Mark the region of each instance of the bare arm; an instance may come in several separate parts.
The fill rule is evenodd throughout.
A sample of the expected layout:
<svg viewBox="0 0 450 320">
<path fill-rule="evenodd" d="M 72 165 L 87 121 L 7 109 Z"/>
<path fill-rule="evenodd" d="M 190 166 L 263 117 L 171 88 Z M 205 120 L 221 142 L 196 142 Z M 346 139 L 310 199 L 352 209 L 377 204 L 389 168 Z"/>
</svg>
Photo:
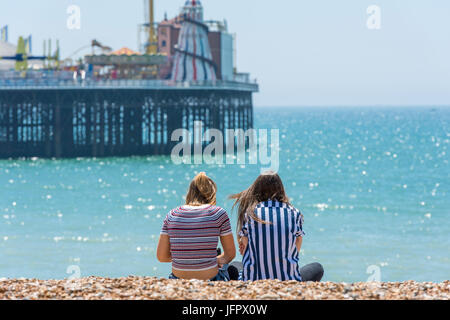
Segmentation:
<svg viewBox="0 0 450 320">
<path fill-rule="evenodd" d="M 225 236 L 221 236 L 220 239 L 222 246 L 224 252 L 220 255 L 217 258 L 219 266 L 221 267 L 222 265 L 230 263 L 235 257 L 236 255 L 236 250 L 233 236 L 234 235 L 230 234 Z"/>
<path fill-rule="evenodd" d="M 240 254 L 243 255 L 244 255 L 246 249 L 248 245 L 248 237 L 244 237 L 238 236 L 239 250 Z"/>
<path fill-rule="evenodd" d="M 302 243 L 302 241 L 303 237 L 299 236 L 301 237 L 297 237 L 296 240 L 296 247 L 299 254 L 301 249 Z"/>
<path fill-rule="evenodd" d="M 157 257 L 158 261 L 163 262 L 172 262 L 172 259 L 170 251 L 170 243 L 169 236 L 164 234 L 161 234 L 159 240 L 157 250 Z"/>
</svg>

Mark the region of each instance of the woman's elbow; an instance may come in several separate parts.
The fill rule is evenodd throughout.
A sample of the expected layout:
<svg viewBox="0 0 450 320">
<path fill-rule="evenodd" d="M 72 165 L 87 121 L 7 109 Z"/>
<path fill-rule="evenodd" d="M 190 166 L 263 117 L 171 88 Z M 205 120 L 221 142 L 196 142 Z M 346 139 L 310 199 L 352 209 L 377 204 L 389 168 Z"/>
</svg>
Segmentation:
<svg viewBox="0 0 450 320">
<path fill-rule="evenodd" d="M 227 252 L 227 256 L 229 261 L 231 262 L 236 256 L 236 250 L 237 249 L 233 248 L 228 251 L 230 252 Z"/>
<path fill-rule="evenodd" d="M 171 258 L 169 257 L 161 256 L 157 256 L 158 261 L 162 263 L 167 263 L 171 262 Z"/>
<path fill-rule="evenodd" d="M 159 241 L 156 252 L 157 258 L 159 262 L 172 262 L 172 260 L 170 248 L 170 244 L 169 237 L 166 235 L 161 235 Z"/>
<path fill-rule="evenodd" d="M 169 254 L 163 253 L 158 251 L 157 254 L 157 260 L 162 263 L 165 263 L 172 262 L 171 255 Z"/>
</svg>

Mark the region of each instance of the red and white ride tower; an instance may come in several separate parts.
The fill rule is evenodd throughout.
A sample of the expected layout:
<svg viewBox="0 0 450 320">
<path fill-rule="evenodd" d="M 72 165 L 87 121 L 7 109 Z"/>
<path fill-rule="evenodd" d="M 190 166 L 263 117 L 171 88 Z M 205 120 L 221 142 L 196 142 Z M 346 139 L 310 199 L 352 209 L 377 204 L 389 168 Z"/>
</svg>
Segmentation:
<svg viewBox="0 0 450 320">
<path fill-rule="evenodd" d="M 208 38 L 208 28 L 203 22 L 203 8 L 200 0 L 187 0 L 182 10 L 181 15 L 183 19 L 182 26 L 178 40 L 172 73 L 172 80 L 177 81 L 216 81 L 216 76 L 215 65 L 213 61 Z"/>
</svg>

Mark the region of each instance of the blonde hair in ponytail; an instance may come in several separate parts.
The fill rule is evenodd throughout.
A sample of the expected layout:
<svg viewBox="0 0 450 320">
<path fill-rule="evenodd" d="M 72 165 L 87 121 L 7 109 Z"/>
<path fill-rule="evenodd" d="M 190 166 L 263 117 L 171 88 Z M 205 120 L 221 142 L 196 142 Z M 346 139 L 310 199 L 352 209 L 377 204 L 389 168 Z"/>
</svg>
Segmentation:
<svg viewBox="0 0 450 320">
<path fill-rule="evenodd" d="M 190 205 L 197 206 L 207 204 L 216 205 L 216 200 L 217 186 L 215 182 L 204 173 L 206 172 L 201 172 L 194 178 L 190 184 L 186 197 L 186 205 Z"/>
</svg>

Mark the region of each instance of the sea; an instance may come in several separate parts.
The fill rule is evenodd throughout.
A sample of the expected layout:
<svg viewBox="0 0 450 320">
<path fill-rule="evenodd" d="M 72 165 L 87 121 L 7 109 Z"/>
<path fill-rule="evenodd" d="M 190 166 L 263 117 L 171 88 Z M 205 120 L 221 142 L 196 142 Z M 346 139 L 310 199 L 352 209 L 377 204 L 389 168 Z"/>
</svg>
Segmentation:
<svg viewBox="0 0 450 320">
<path fill-rule="evenodd" d="M 255 129 L 279 129 L 279 173 L 292 204 L 303 212 L 305 235 L 300 256 L 300 265 L 319 261 L 325 268 L 324 281 L 350 282 L 411 280 L 438 282 L 450 279 L 450 169 L 449 165 L 450 107 L 312 107 L 292 108 L 272 107 L 255 109 Z M 0 160 L 0 278 L 60 279 L 91 276 L 118 277 L 135 276 L 168 277 L 172 266 L 156 261 L 156 249 L 163 220 L 170 209 L 182 204 L 190 181 L 198 172 L 204 171 L 215 180 L 218 186 L 218 204 L 227 210 L 235 232 L 237 219 L 228 196 L 246 189 L 260 173 L 263 164 L 174 164 L 170 156 L 118 158 L 82 158 L 69 160 L 26 159 Z"/>
</svg>

